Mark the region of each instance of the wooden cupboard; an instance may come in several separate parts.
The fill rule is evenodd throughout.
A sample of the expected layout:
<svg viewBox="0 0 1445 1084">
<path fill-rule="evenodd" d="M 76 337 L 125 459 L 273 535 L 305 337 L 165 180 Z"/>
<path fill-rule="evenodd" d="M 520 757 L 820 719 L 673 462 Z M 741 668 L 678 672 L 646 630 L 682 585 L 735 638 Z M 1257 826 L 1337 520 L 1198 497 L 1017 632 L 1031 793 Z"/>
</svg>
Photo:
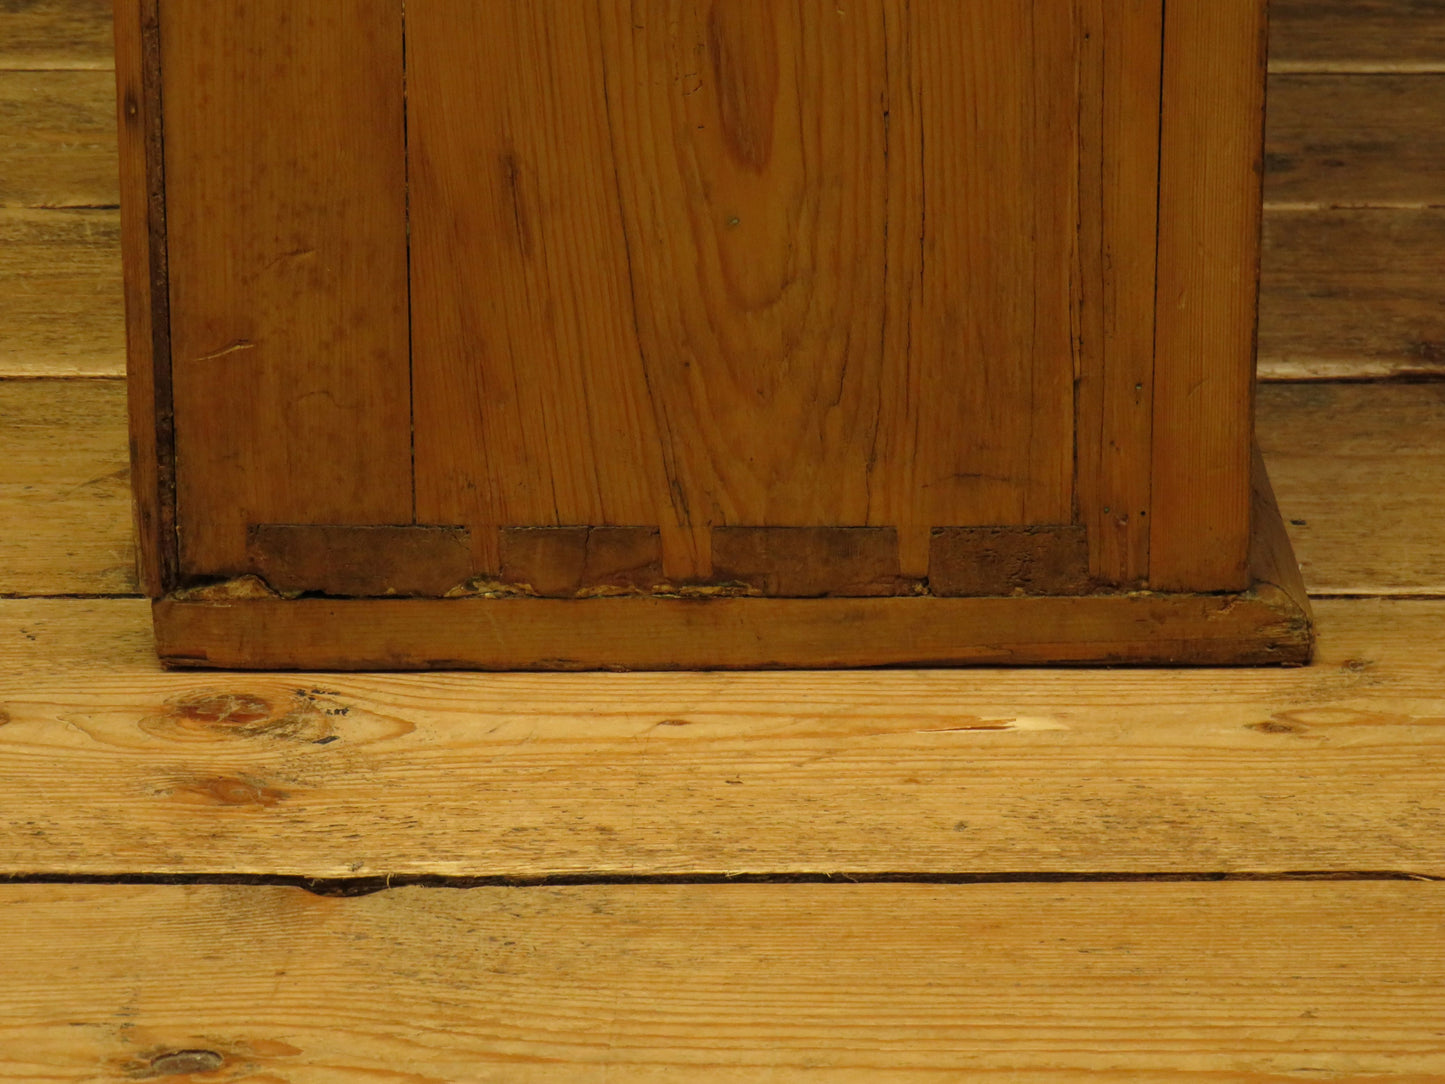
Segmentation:
<svg viewBox="0 0 1445 1084">
<path fill-rule="evenodd" d="M 291 668 L 682 668 L 1066 662 L 1298 663 L 1310 656 L 1310 619 L 1288 544 L 1252 448 L 1265 36 L 1264 0 L 222 0 L 117 0 L 134 460 L 140 537 L 162 658 L 176 665 Z"/>
</svg>

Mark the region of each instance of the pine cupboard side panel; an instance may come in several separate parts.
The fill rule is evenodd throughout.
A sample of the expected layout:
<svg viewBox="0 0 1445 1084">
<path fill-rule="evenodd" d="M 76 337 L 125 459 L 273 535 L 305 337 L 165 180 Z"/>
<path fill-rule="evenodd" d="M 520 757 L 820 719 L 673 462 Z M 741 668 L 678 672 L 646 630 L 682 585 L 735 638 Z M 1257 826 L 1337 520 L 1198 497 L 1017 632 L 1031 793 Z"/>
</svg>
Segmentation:
<svg viewBox="0 0 1445 1084">
<path fill-rule="evenodd" d="M 165 593 L 175 582 L 174 460 L 169 370 L 169 327 L 166 276 L 164 180 L 161 156 L 161 99 L 159 79 L 159 35 L 156 0 L 115 0 L 114 17 L 122 234 L 125 267 L 124 288 L 127 328 L 127 365 L 131 475 L 139 577 L 144 591 L 155 598 Z"/>
<path fill-rule="evenodd" d="M 413 519 L 407 296 L 402 8 L 398 0 L 358 0 L 341 6 L 318 0 L 253 0 L 246 4 L 162 4 L 160 26 L 165 113 L 165 155 L 181 573 L 193 576 L 233 575 L 247 570 L 247 527 L 259 523 L 409 524 Z"/>
<path fill-rule="evenodd" d="M 1164 45 L 1154 438 L 1149 581 L 1156 590 L 1213 591 L 1243 589 L 1249 584 L 1247 561 L 1251 521 L 1251 454 L 1261 215 L 1261 185 L 1267 24 L 1264 0 L 1215 0 L 1167 4 Z"/>
</svg>

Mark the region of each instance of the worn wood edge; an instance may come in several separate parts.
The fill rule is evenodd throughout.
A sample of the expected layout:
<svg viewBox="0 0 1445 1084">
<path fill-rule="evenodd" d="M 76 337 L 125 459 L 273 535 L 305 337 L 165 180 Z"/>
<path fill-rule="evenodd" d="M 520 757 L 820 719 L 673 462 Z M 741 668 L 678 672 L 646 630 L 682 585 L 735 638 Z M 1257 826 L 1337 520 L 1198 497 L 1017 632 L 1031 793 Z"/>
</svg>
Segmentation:
<svg viewBox="0 0 1445 1084">
<path fill-rule="evenodd" d="M 892 597 L 804 598 L 623 596 L 570 599 L 506 596 L 429 599 L 281 598 L 257 578 L 157 600 L 152 610 L 159 657 L 168 667 L 295 670 L 692 670 L 1043 665 L 1307 665 L 1314 655 L 1315 635 L 1307 595 L 1261 458 L 1255 450 L 1251 590 L 1240 593 L 1173 595 L 1149 592 L 1071 597 Z"/>
<path fill-rule="evenodd" d="M 642 597 L 566 600 L 537 598 L 383 599 L 164 599 L 154 602 L 154 621 L 159 656 L 170 667 L 296 670 L 709 670 L 1081 664 L 1114 665 L 1304 665 L 1312 654 L 1311 626 L 1269 585 L 1261 594 L 982 598 L 695 599 Z"/>
<path fill-rule="evenodd" d="M 130 443 L 138 569 L 143 591 L 156 598 L 175 586 L 177 579 L 174 436 L 170 370 L 169 281 L 166 256 L 165 197 L 158 13 L 157 0 L 115 0 L 114 13 L 120 164 Z"/>
</svg>

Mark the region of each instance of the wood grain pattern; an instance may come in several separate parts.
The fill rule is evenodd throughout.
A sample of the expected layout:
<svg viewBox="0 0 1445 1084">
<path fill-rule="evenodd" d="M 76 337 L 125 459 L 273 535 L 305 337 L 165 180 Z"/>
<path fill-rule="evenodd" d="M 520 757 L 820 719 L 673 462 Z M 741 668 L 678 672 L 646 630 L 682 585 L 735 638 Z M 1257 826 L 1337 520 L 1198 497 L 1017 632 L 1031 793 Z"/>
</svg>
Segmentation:
<svg viewBox="0 0 1445 1084">
<path fill-rule="evenodd" d="M 221 577 L 247 572 L 246 528 L 251 523 L 404 524 L 413 522 L 407 299 L 406 225 L 401 7 L 395 0 L 362 0 L 343 9 L 318 1 L 262 0 L 242 8 L 166 7 L 162 23 L 166 180 L 182 574 Z"/>
<path fill-rule="evenodd" d="M 106 72 L 10 72 L 0 71 L 0 207 L 113 207 L 119 205 L 116 172 L 117 150 L 114 76 Z"/>
<path fill-rule="evenodd" d="M 1445 463 L 1437 453 L 1445 443 L 1445 420 L 1433 389 L 1417 386 L 1379 387 L 1353 384 L 1331 387 L 1272 385 L 1261 388 L 1259 426 L 1283 512 L 1311 589 L 1330 594 L 1445 594 L 1445 574 L 1433 526 L 1445 513 L 1438 496 L 1445 491 Z M 0 580 L 0 594 L 105 594 L 133 592 L 131 527 L 118 473 L 126 467 L 125 390 L 119 381 L 29 381 L 0 384 L 6 399 L 6 426 L 0 429 L 0 463 L 23 469 L 0 472 L 8 523 L 26 524 L 26 529 L 0 533 L 1 564 L 13 574 Z"/>
<path fill-rule="evenodd" d="M 0 208 L 0 342 L 0 377 L 118 375 L 124 372 L 126 355 L 123 304 L 120 213 L 112 210 L 78 210 L 50 211 L 21 208 Z"/>
<path fill-rule="evenodd" d="M 1084 41 L 1080 102 L 1097 103 L 1097 108 L 1081 108 L 1080 214 L 1079 231 L 1080 264 L 1077 481 L 1080 518 L 1089 536 L 1089 575 L 1103 584 L 1140 585 L 1148 579 L 1152 461 L 1158 184 L 1163 23 L 1163 5 L 1156 0 L 1130 0 L 1126 3 L 1092 0 L 1079 6 Z"/>
<path fill-rule="evenodd" d="M 0 70 L 90 69 L 109 70 L 112 66 L 111 0 L 8 0 L 0 9 Z"/>
<path fill-rule="evenodd" d="M 1260 196 L 1265 76 L 1266 17 L 1264 0 L 1222 0 L 1211 4 L 1173 4 L 1166 9 L 1160 201 L 1150 560 L 1150 585 L 1159 590 L 1215 590 L 1240 587 L 1246 582 L 1250 515 L 1250 448 L 1260 245 Z"/>
<path fill-rule="evenodd" d="M 1445 759 L 1445 646 L 1435 632 L 1445 615 L 1441 601 L 1317 600 L 1321 645 L 1315 666 L 1251 671 L 1000 670 L 734 674 L 244 674 L 160 672 L 143 601 L 0 600 L 0 704 L 11 721 L 0 729 L 0 774 L 13 831 L 0 836 L 0 872 L 81 874 L 242 873 L 328 877 L 403 875 L 502 876 L 949 871 L 983 873 L 1390 871 L 1445 877 L 1445 814 L 1437 797 Z"/>
<path fill-rule="evenodd" d="M 0 1080 L 150 1079 L 195 1070 L 197 1078 L 318 1081 L 394 1076 L 400 1064 L 414 1080 L 541 1082 L 670 1081 L 940 1081 L 967 1078 L 1041 1083 L 1073 1076 L 1107 1084 L 1194 1076 L 1245 1082 L 1431 1080 L 1445 1072 L 1437 1022 L 1445 1011 L 1445 889 L 1435 884 L 1289 884 L 670 886 L 400 890 L 354 900 L 321 899 L 294 888 L 226 887 L 20 886 L 0 887 L 0 913 L 30 936 L 6 940 L 0 958 L 12 976 L 0 998 L 9 1027 Z M 58 943 L 85 959 L 83 970 L 56 967 Z"/>
<path fill-rule="evenodd" d="M 915 279 L 911 262 L 900 268 L 912 297 L 895 317 L 906 321 L 911 353 L 906 381 L 890 385 L 904 400 L 884 404 L 894 430 L 881 434 L 879 487 L 913 503 L 898 523 L 903 540 L 903 573 L 913 575 L 908 536 L 926 548 L 931 527 L 961 524 L 1013 525 L 1064 522 L 1073 517 L 1074 367 L 1069 326 L 1074 303 L 1070 273 L 1078 213 L 1078 57 L 1071 11 L 1062 6 L 904 4 L 905 48 L 911 51 L 914 99 L 898 134 L 906 142 L 889 157 L 920 153 L 912 214 L 894 227 L 906 236 L 916 220 L 924 241 Z"/>
<path fill-rule="evenodd" d="M 1307 71 L 1393 68 L 1439 70 L 1445 66 L 1445 7 L 1437 0 L 1271 0 L 1271 65 L 1285 71 Z"/>
<path fill-rule="evenodd" d="M 1440 305 L 1440 279 L 1445 270 L 1445 209 L 1398 210 L 1370 209 L 1275 214 L 1266 221 L 1260 350 L 1262 370 L 1278 377 L 1322 379 L 1416 375 L 1434 378 L 1445 373 L 1445 306 Z"/>
<path fill-rule="evenodd" d="M 656 528 L 602 527 L 562 527 L 554 528 L 506 528 L 500 533 L 501 581 L 547 597 L 575 597 L 589 593 L 612 593 L 647 592 L 665 583 L 660 533 Z"/>
<path fill-rule="evenodd" d="M 1282 204 L 1297 208 L 1445 206 L 1445 137 L 1438 120 L 1445 112 L 1445 75 L 1276 75 L 1270 80 L 1266 166 L 1266 206 Z"/>
<path fill-rule="evenodd" d="M 757 2 L 607 5 L 580 18 L 556 5 L 431 3 L 408 9 L 414 182 L 419 514 L 469 524 L 480 538 L 497 526 L 660 525 L 666 573 L 684 580 L 709 576 L 712 527 L 888 526 L 900 529 L 906 575 L 926 573 L 928 527 L 938 523 L 1059 521 L 1072 514 L 1071 230 L 1077 207 L 1073 27 L 1065 7 L 1031 20 L 1009 5 L 904 5 L 876 0 L 836 11 Z M 962 67 L 949 59 L 967 52 L 981 63 Z M 1032 428 L 1008 421 L 1032 411 Z"/>
<path fill-rule="evenodd" d="M 510 526 L 661 525 L 676 534 L 652 404 L 648 399 L 632 320 L 626 249 L 612 168 L 603 83 L 596 11 L 559 0 L 536 4 L 428 0 L 408 6 L 408 84 L 411 197 L 418 515 L 426 521 L 469 525 L 480 571 L 499 571 L 497 528 Z"/>
<path fill-rule="evenodd" d="M 131 536 L 129 476 L 125 413 L 126 389 L 121 381 L 0 381 L 0 595 L 131 594 L 138 592 L 134 547 Z"/>
<path fill-rule="evenodd" d="M 901 576 L 898 532 L 895 528 L 801 527 L 761 528 L 716 528 L 712 543 L 714 578 L 726 583 L 741 583 L 764 595 L 801 598 L 833 596 L 869 597 L 912 594 L 922 583 Z"/>
</svg>

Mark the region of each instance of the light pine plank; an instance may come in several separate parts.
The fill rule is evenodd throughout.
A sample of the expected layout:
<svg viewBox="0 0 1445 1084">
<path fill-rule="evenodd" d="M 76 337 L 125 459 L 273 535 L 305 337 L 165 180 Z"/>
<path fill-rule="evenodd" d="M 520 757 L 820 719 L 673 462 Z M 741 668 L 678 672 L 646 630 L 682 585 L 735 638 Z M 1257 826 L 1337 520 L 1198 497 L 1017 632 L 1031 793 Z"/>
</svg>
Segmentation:
<svg viewBox="0 0 1445 1084">
<path fill-rule="evenodd" d="M 119 213 L 114 210 L 45 210 L 0 207 L 0 376 L 117 376 L 125 373 L 125 331 L 122 304 Z"/>
<path fill-rule="evenodd" d="M 1278 213 L 1267 218 L 1260 323 L 1260 368 L 1266 377 L 1329 379 L 1415 374 L 1437 376 L 1445 372 L 1445 305 L 1440 288 L 1445 269 L 1445 208 L 1417 210 L 1379 209 Z"/>
<path fill-rule="evenodd" d="M 313 876 L 818 873 L 1391 870 L 1445 876 L 1445 814 L 1438 797 L 1445 760 L 1445 642 L 1437 636 L 1445 602 L 1350 600 L 1319 604 L 1320 658 L 1313 668 L 1199 671 L 948 671 L 815 674 L 299 675 L 160 672 L 151 652 L 144 602 L 0 602 L 1 793 L 16 831 L 0 836 L 0 873 L 257 873 Z"/>
<path fill-rule="evenodd" d="M 1445 384 L 1397 385 L 1370 388 L 1357 385 L 1306 384 L 1270 387 L 1259 399 L 1259 433 L 1306 581 L 1314 593 L 1358 595 L 1445 594 L 1445 394 Z"/>
<path fill-rule="evenodd" d="M 0 1081 L 89 1081 L 169 1077 L 327 1084 L 358 1079 L 469 1082 L 877 1082 L 981 1080 L 1046 1084 L 1079 1079 L 1117 1084 L 1189 1079 L 1271 1084 L 1300 1080 L 1430 1082 L 1445 1076 L 1445 887 L 1437 884 L 1302 884 L 882 885 L 659 886 L 395 891 L 349 901 L 313 897 L 296 888 L 21 886 L 0 887 L 0 917 L 25 935 L 0 942 L 7 982 L 0 989 Z"/>
<path fill-rule="evenodd" d="M 135 553 L 131 537 L 131 505 L 125 419 L 125 387 L 120 381 L 0 381 L 0 548 L 0 594 L 43 595 L 70 594 L 128 594 L 137 591 Z"/>
<path fill-rule="evenodd" d="M 405 525 L 413 517 L 407 268 L 402 16 L 399 0 L 359 0 L 341 7 L 324 0 L 256 0 L 243 6 L 162 5 L 161 18 L 167 244 L 181 568 L 182 574 L 225 576 L 247 572 L 246 531 L 254 523 Z"/>
<path fill-rule="evenodd" d="M 1395 68 L 1401 70 L 1445 70 L 1445 6 L 1438 0 L 1271 0 L 1271 64 L 1279 70 L 1306 71 Z"/>
<path fill-rule="evenodd" d="M 1301 207 L 1378 206 L 1445 206 L 1445 133 L 1439 121 L 1445 114 L 1445 75 L 1275 75 L 1270 82 L 1266 168 L 1266 204 Z"/>
<path fill-rule="evenodd" d="M 113 65 L 113 47 L 110 0 L 8 0 L 0 6 L 0 70 L 82 69 L 109 70 Z"/>
<path fill-rule="evenodd" d="M 115 78 L 108 72 L 74 71 L 11 72 L 0 70 L 0 206 L 57 207 L 113 207 L 118 204 L 116 118 L 114 103 Z"/>
</svg>

